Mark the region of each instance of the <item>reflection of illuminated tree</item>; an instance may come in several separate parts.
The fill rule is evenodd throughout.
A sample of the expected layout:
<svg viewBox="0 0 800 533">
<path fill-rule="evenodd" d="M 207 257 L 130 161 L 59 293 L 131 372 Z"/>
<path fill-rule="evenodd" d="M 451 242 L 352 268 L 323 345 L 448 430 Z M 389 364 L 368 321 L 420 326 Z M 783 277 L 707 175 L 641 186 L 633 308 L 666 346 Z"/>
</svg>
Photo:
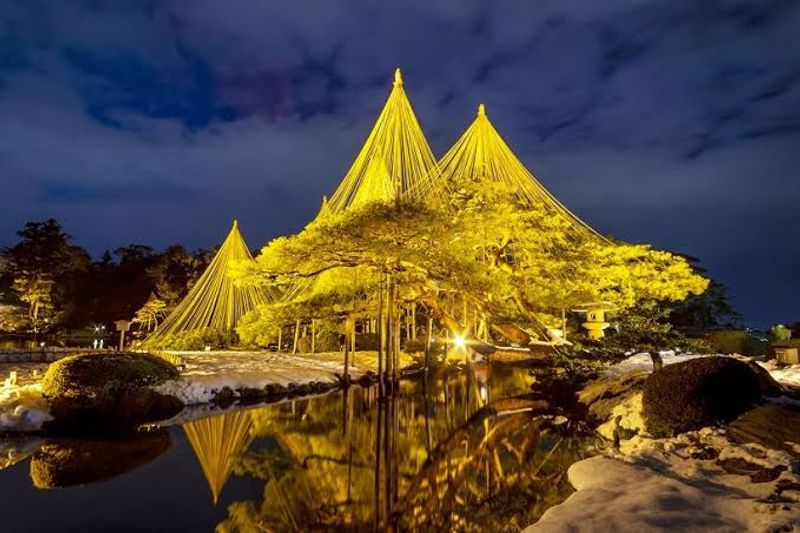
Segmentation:
<svg viewBox="0 0 800 533">
<path fill-rule="evenodd" d="M 239 454 L 244 452 L 252 440 L 251 430 L 252 424 L 249 411 L 237 411 L 221 415 L 188 422 L 183 427 L 209 485 L 215 505 L 224 485 L 230 477 L 235 459 Z"/>
<path fill-rule="evenodd" d="M 253 431 L 258 440 L 234 467 L 236 475 L 251 475 L 266 481 L 262 502 L 236 502 L 229 507 L 229 516 L 219 527 L 220 532 L 254 529 L 282 531 L 333 528 L 381 529 L 391 526 L 413 530 L 474 529 L 507 529 L 510 511 L 531 523 L 549 506 L 564 499 L 571 489 L 564 476 L 567 468 L 584 451 L 582 439 L 562 438 L 537 416 L 547 404 L 524 397 L 503 397 L 528 391 L 530 377 L 518 372 L 499 381 L 503 385 L 481 395 L 481 383 L 463 373 L 428 389 L 414 383 L 404 383 L 398 395 L 378 400 L 373 390 L 352 389 L 335 402 L 332 396 L 280 405 L 252 411 Z M 501 398 L 486 403 L 485 398 Z"/>
</svg>

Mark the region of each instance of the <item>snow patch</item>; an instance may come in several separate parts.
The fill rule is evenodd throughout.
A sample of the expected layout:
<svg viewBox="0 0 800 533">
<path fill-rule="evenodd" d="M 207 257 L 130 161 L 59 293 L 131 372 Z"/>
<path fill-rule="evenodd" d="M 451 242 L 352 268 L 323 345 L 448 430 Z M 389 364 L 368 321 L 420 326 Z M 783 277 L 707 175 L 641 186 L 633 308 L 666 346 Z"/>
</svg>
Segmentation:
<svg viewBox="0 0 800 533">
<path fill-rule="evenodd" d="M 640 439 L 645 432 L 646 424 L 642 414 L 642 393 L 638 392 L 616 405 L 612 410 L 609 420 L 599 426 L 597 430 L 602 436 L 613 442 L 615 432 L 620 428 L 637 433 L 633 438 L 621 440 L 620 445 L 624 448 L 631 445 L 632 441 Z"/>
<path fill-rule="evenodd" d="M 770 373 L 775 380 L 787 385 L 790 385 L 796 387 L 800 387 L 800 365 L 783 365 L 779 366 L 775 360 L 771 360 L 763 363 L 758 363 Z"/>
<path fill-rule="evenodd" d="M 267 385 L 293 386 L 315 382 L 329 383 L 334 384 L 338 382 L 337 376 L 343 373 L 342 362 L 322 354 L 318 357 L 256 352 L 183 352 L 179 354 L 187 367 L 181 374 L 180 379 L 166 382 L 154 388 L 157 392 L 177 397 L 187 405 L 196 405 L 210 402 L 219 391 L 227 387 L 234 391 L 247 388 L 254 389 L 264 389 Z M 357 378 L 367 370 L 354 364 L 350 369 L 350 377 Z"/>
<path fill-rule="evenodd" d="M 568 471 L 569 481 L 578 490 L 563 503 L 548 510 L 537 523 L 525 531 L 616 531 L 705 531 L 709 530 L 752 531 L 800 531 L 800 492 L 784 489 L 800 482 L 800 477 L 793 470 L 796 462 L 786 453 L 753 444 L 740 445 L 729 440 L 722 429 L 704 428 L 672 439 L 640 440 L 639 447 L 628 455 L 611 454 L 593 457 L 573 464 Z M 755 481 L 745 473 L 729 473 L 720 465 L 727 460 L 737 460 L 775 473 L 766 480 Z"/>
<path fill-rule="evenodd" d="M 648 353 L 642 352 L 633 355 L 620 362 L 605 369 L 600 375 L 607 377 L 620 377 L 638 371 L 652 371 L 653 367 L 652 360 Z M 779 366 L 775 360 L 764 362 L 756 361 L 759 365 L 766 369 L 776 381 L 785 385 L 800 387 L 800 365 Z M 659 353 L 665 366 L 702 357 L 731 357 L 747 361 L 753 360 L 736 354 L 709 354 L 679 353 L 672 351 L 663 351 Z"/>
<path fill-rule="evenodd" d="M 674 531 L 706 531 L 710 530 L 741 531 L 800 531 L 800 465 L 789 453 L 753 444 L 741 444 L 729 439 L 723 428 L 705 428 L 670 439 L 654 439 L 645 434 L 640 392 L 629 397 L 614 407 L 609 420 L 598 428 L 599 433 L 611 441 L 616 430 L 626 430 L 636 433 L 632 438 L 621 440 L 620 449 L 573 464 L 568 471 L 569 480 L 576 490 L 565 502 L 548 510 L 537 523 L 525 531 Z M 653 365 L 649 353 L 638 353 L 605 370 L 602 374 L 608 378 L 617 378 L 638 372 L 652 372 Z M 773 361 L 761 364 L 775 380 L 785 385 L 800 386 L 800 365 L 780 367 Z M 665 366 L 706 355 L 660 352 Z M 791 442 L 794 453 L 800 455 L 800 443 Z M 789 398 L 774 401 L 793 403 Z M 762 477 L 751 475 L 758 470 Z"/>
<path fill-rule="evenodd" d="M 42 394 L 41 383 L 29 384 L 31 385 L 16 386 L 10 385 L 0 388 L 0 432 L 27 432 L 40 430 L 45 422 L 53 419 L 49 412 L 49 407 Z"/>
<path fill-rule="evenodd" d="M 652 371 L 653 367 L 652 359 L 649 354 L 645 352 L 635 354 L 616 364 L 610 366 L 602 372 L 602 376 L 613 377 L 617 377 L 639 371 Z M 671 350 L 660 352 L 664 365 L 668 365 L 693 359 L 713 355 L 722 355 L 720 354 L 709 354 L 677 353 Z"/>
</svg>

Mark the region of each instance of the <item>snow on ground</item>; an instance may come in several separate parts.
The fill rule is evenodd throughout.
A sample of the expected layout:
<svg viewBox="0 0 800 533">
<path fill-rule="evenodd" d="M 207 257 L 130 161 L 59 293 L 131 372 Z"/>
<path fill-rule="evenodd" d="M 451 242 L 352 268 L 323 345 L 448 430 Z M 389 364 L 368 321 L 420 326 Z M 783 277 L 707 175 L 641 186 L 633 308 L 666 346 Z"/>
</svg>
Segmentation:
<svg viewBox="0 0 800 533">
<path fill-rule="evenodd" d="M 44 422 L 52 420 L 47 403 L 43 397 L 40 383 L 20 386 L 8 385 L 0 388 L 0 432 L 12 432 L 35 431 L 41 429 Z"/>
<path fill-rule="evenodd" d="M 635 354 L 620 362 L 609 367 L 602 372 L 602 376 L 617 377 L 639 371 L 649 371 L 653 369 L 653 365 L 652 360 L 649 354 L 644 352 Z M 662 351 L 660 354 L 665 365 L 672 364 L 700 357 L 706 357 L 702 354 L 682 353 L 677 353 L 673 351 Z"/>
<path fill-rule="evenodd" d="M 565 502 L 548 510 L 537 523 L 525 531 L 670 531 L 674 530 L 689 531 L 800 531 L 800 478 L 797 460 L 785 452 L 766 448 L 756 444 L 738 444 L 729 439 L 722 428 L 705 428 L 698 431 L 686 433 L 672 439 L 653 439 L 638 435 L 621 443 L 621 449 L 575 463 L 568 471 L 569 480 L 576 490 Z M 644 422 L 641 416 L 641 392 L 614 406 L 610 420 L 598 428 L 599 433 L 610 439 L 617 424 L 628 429 L 643 428 Z M 652 361 L 648 353 L 639 353 L 603 371 L 603 378 L 617 378 L 631 373 L 652 370 Z M 761 363 L 777 381 L 787 385 L 800 386 L 800 365 L 779 368 L 774 362 Z M 703 355 L 660 352 L 665 365 L 688 360 Z M 800 443 L 790 443 L 796 453 L 800 454 Z"/>
<path fill-rule="evenodd" d="M 234 390 L 247 388 L 262 389 L 271 384 L 283 386 L 298 385 L 314 382 L 338 383 L 337 375 L 343 375 L 343 356 L 339 353 L 331 354 L 295 355 L 261 352 L 216 351 L 214 352 L 176 352 L 181 358 L 186 366 L 179 380 L 167 382 L 155 388 L 159 392 L 177 397 L 188 405 L 207 403 L 213 398 L 216 392 L 226 387 Z M 367 371 L 376 369 L 370 364 L 375 357 L 360 353 L 355 356 L 349 372 L 351 377 L 356 379 Z"/>
<path fill-rule="evenodd" d="M 643 443 L 638 451 L 630 456 L 598 456 L 573 464 L 568 471 L 569 481 L 578 490 L 563 503 L 548 510 L 537 523 L 529 527 L 526 531 L 751 531 L 800 531 L 800 477 L 792 471 L 792 459 L 788 454 L 756 445 L 737 445 L 728 440 L 721 429 L 706 428 L 697 432 L 687 433 L 673 439 L 651 440 Z"/>
<path fill-rule="evenodd" d="M 784 384 L 791 385 L 795 387 L 800 387 L 800 365 L 780 366 L 773 360 L 759 364 L 769 371 L 774 379 Z"/>
<path fill-rule="evenodd" d="M 248 388 L 262 389 L 271 383 L 285 387 L 315 382 L 338 383 L 337 375 L 343 375 L 343 357 L 341 353 L 328 353 L 309 355 L 294 355 L 265 352 L 220 351 L 202 352 L 176 352 L 186 365 L 178 380 L 167 382 L 155 388 L 159 392 L 175 396 L 188 405 L 208 403 L 220 389 L 227 387 L 233 390 Z M 44 422 L 52 420 L 47 404 L 42 394 L 40 381 L 43 369 L 36 367 L 36 372 L 30 372 L 30 384 L 0 386 L 0 432 L 26 432 L 40 430 Z M 358 352 L 351 357 L 349 372 L 352 379 L 356 379 L 370 370 L 377 370 L 377 361 L 375 352 Z M 410 356 L 401 355 L 401 365 L 405 366 L 411 362 Z"/>
<path fill-rule="evenodd" d="M 648 353 L 638 353 L 604 370 L 601 375 L 605 377 L 618 377 L 638 371 L 651 371 L 653 367 L 652 360 Z M 800 365 L 778 366 L 775 361 L 757 362 L 770 373 L 775 380 L 786 385 L 800 387 Z M 741 358 L 746 359 L 738 355 L 678 353 L 671 351 L 660 351 L 664 366 L 696 358 L 712 356 Z"/>
</svg>

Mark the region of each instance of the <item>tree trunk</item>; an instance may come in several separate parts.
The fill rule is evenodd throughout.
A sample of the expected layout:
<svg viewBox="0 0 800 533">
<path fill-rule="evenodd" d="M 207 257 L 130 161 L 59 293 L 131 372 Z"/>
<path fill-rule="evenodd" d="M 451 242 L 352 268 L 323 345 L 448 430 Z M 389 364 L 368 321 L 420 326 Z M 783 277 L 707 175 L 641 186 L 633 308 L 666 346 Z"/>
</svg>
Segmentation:
<svg viewBox="0 0 800 533">
<path fill-rule="evenodd" d="M 352 322 L 351 336 L 350 341 L 351 339 L 351 350 L 355 356 L 356 346 L 356 323 L 355 318 Z"/>
<path fill-rule="evenodd" d="M 429 361 L 431 345 L 433 322 L 430 313 L 428 314 L 427 323 L 426 340 L 424 354 L 424 370 L 427 372 Z M 426 420 L 427 423 L 427 417 Z"/>
<path fill-rule="evenodd" d="M 463 335 L 467 336 L 469 332 L 470 325 L 468 309 L 468 304 L 466 294 L 462 293 L 462 320 L 464 328 Z"/>
<path fill-rule="evenodd" d="M 492 324 L 491 327 L 508 339 L 521 345 L 525 345 L 530 344 L 531 339 L 531 335 L 517 326 L 510 324 Z"/>
</svg>

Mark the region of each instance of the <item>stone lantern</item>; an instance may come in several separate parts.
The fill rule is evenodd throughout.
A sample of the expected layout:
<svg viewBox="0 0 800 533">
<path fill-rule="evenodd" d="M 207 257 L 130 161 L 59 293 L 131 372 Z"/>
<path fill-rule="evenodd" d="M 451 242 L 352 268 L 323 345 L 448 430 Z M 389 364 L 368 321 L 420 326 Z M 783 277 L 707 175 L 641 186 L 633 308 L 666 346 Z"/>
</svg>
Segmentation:
<svg viewBox="0 0 800 533">
<path fill-rule="evenodd" d="M 598 340 L 604 337 L 604 330 L 610 326 L 610 323 L 606 321 L 606 313 L 616 308 L 609 302 L 602 301 L 585 304 L 579 309 L 573 309 L 573 311 L 584 313 L 587 319 L 581 324 L 583 328 L 587 330 L 587 333 L 590 339 Z"/>
</svg>

